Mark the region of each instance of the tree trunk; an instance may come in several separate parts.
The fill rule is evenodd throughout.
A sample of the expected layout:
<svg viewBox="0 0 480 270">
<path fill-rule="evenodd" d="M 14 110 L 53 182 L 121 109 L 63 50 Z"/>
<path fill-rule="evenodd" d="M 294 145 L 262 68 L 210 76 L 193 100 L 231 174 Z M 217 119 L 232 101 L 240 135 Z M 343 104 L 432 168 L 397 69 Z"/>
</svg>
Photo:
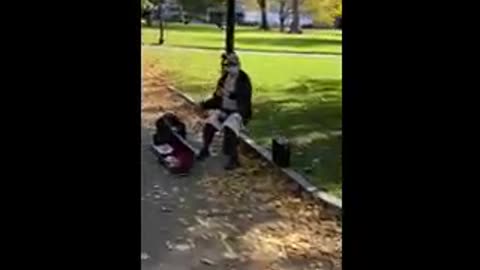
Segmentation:
<svg viewBox="0 0 480 270">
<path fill-rule="evenodd" d="M 266 4 L 266 0 L 259 0 L 259 4 L 261 12 L 261 22 L 260 29 L 265 30 L 269 30 L 269 28 L 267 16 Z"/>
<path fill-rule="evenodd" d="M 227 53 L 233 53 L 234 51 L 234 41 L 235 21 L 235 0 L 228 0 L 227 3 L 226 25 L 226 48 L 225 48 Z"/>
<path fill-rule="evenodd" d="M 300 28 L 300 23 L 299 4 L 299 0 L 293 0 L 292 6 L 292 10 L 293 16 L 291 24 L 289 33 L 302 33 L 301 29 Z"/>
<path fill-rule="evenodd" d="M 160 45 L 162 45 L 164 42 L 164 21 L 162 17 L 159 22 L 160 31 L 159 44 Z"/>
<path fill-rule="evenodd" d="M 282 32 L 282 34 L 285 30 L 284 20 L 283 17 L 280 17 L 280 32 Z"/>
<path fill-rule="evenodd" d="M 152 26 L 152 21 L 151 19 L 152 13 L 151 9 L 147 8 L 145 8 L 142 14 L 142 18 L 145 19 L 147 26 L 150 27 Z"/>
<path fill-rule="evenodd" d="M 164 42 L 164 16 L 162 8 L 161 4 L 160 6 L 159 4 L 157 13 L 158 11 L 157 17 L 159 20 L 159 29 L 160 33 L 159 38 L 159 45 L 162 45 Z"/>
<path fill-rule="evenodd" d="M 146 23 L 148 27 L 152 27 L 152 23 L 150 11 L 148 14 L 147 12 L 146 19 Z"/>
<path fill-rule="evenodd" d="M 269 30 L 268 22 L 267 18 L 267 14 L 265 8 L 263 8 L 261 14 L 261 29 L 265 30 Z"/>
<path fill-rule="evenodd" d="M 285 12 L 286 1 L 281 1 L 283 2 L 280 2 L 279 16 L 280 28 L 280 32 L 284 33 L 285 29 L 286 10 Z"/>
</svg>

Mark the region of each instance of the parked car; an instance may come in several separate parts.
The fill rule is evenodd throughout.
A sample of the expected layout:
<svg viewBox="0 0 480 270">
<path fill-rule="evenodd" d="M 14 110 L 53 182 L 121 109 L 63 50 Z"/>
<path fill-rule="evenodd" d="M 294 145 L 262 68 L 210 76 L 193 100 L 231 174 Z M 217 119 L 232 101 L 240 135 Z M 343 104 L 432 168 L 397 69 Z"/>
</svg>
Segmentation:
<svg viewBox="0 0 480 270">
<path fill-rule="evenodd" d="M 261 20 L 261 12 L 257 11 L 248 11 L 244 13 L 242 25 L 248 25 L 255 26 L 260 24 Z M 269 11 L 271 12 L 267 12 L 268 24 L 273 27 L 278 27 L 280 24 L 280 20 L 278 12 Z M 300 25 L 304 28 L 309 28 L 313 27 L 313 19 L 308 15 L 300 15 Z M 286 27 L 291 24 L 291 16 L 289 16 L 285 22 Z"/>
</svg>

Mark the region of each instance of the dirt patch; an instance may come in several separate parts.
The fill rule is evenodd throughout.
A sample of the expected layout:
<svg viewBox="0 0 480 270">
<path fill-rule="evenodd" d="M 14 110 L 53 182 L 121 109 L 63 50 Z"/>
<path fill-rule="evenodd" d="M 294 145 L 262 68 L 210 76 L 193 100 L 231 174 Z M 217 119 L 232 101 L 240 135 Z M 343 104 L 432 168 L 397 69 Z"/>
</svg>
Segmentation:
<svg viewBox="0 0 480 270">
<path fill-rule="evenodd" d="M 170 85 L 168 80 L 161 69 L 158 64 L 152 63 L 144 63 L 143 85 L 142 98 L 142 125 L 149 127 L 153 127 L 154 121 L 163 113 L 167 111 L 172 111 L 184 121 L 189 128 L 193 129 L 195 125 L 197 125 L 201 119 L 198 115 L 198 112 L 189 104 L 185 100 L 169 89 Z"/>
</svg>

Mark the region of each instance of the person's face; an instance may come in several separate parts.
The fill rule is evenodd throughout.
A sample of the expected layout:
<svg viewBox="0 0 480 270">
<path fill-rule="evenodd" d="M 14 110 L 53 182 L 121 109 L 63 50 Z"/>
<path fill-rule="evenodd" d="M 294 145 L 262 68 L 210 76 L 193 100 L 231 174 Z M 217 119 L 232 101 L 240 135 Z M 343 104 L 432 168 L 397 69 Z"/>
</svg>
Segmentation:
<svg viewBox="0 0 480 270">
<path fill-rule="evenodd" d="M 239 66 L 235 64 L 230 64 L 227 66 L 227 70 L 229 74 L 233 75 L 237 75 L 239 72 Z"/>
</svg>

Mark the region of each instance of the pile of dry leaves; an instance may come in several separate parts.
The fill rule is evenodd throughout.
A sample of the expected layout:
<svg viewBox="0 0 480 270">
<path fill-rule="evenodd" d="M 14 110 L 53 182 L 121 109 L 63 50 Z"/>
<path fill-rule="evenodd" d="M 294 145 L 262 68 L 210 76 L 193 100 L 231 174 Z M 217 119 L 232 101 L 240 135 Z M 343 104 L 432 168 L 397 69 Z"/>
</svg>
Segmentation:
<svg viewBox="0 0 480 270">
<path fill-rule="evenodd" d="M 341 257 L 341 225 L 339 220 L 329 214 L 318 204 L 306 198 L 299 198 L 289 190 L 287 181 L 281 178 L 259 162 L 244 159 L 245 166 L 237 171 L 226 175 L 204 178 L 201 182 L 209 196 L 221 201 L 224 209 L 229 209 L 228 214 L 236 214 L 236 223 L 244 223 L 240 228 L 243 232 L 238 239 L 240 244 L 248 250 L 250 258 L 270 258 L 271 262 L 294 259 L 296 260 L 303 259 L 310 262 L 329 260 L 335 267 L 340 267 Z"/>
<path fill-rule="evenodd" d="M 144 75 L 142 85 L 142 103 L 141 107 L 142 117 L 142 124 L 147 127 L 153 127 L 154 121 L 163 113 L 169 111 L 173 112 L 183 120 L 187 125 L 189 129 L 193 129 L 201 119 L 198 115 L 198 111 L 197 111 L 181 97 L 172 91 L 170 91 L 164 74 L 156 68 L 156 65 L 152 64 L 145 64 L 144 69 Z"/>
</svg>

